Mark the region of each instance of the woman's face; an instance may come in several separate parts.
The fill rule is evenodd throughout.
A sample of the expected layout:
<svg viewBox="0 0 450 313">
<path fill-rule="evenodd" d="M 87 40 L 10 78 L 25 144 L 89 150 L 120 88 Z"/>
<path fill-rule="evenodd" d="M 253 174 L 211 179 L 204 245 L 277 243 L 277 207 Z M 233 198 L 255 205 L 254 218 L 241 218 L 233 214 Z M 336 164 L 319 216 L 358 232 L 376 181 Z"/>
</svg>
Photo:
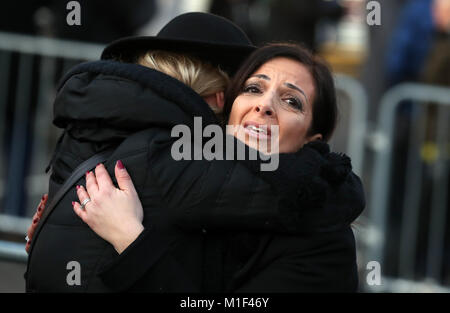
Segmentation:
<svg viewBox="0 0 450 313">
<path fill-rule="evenodd" d="M 277 57 L 265 63 L 250 76 L 245 83 L 241 92 L 235 100 L 232 107 L 228 123 L 229 125 L 240 126 L 242 130 L 235 133 L 237 138 L 253 148 L 258 149 L 258 141 L 263 140 L 270 141 L 271 133 L 265 130 L 274 125 L 278 126 L 279 134 L 278 142 L 280 154 L 298 151 L 306 142 L 321 138 L 321 134 L 306 136 L 312 122 L 312 105 L 314 101 L 315 89 L 312 75 L 304 65 L 296 61 L 282 57 Z"/>
</svg>

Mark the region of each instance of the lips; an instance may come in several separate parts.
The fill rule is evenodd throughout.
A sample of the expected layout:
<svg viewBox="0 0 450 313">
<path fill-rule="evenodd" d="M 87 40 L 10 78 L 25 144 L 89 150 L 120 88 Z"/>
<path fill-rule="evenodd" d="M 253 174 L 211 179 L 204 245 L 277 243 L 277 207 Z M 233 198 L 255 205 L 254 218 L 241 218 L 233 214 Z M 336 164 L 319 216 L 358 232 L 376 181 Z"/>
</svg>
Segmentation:
<svg viewBox="0 0 450 313">
<path fill-rule="evenodd" d="M 271 136 L 271 132 L 270 125 L 265 124 L 261 124 L 254 122 L 250 121 L 244 123 L 244 128 L 246 133 L 250 136 L 263 139 L 264 138 L 268 138 Z"/>
</svg>

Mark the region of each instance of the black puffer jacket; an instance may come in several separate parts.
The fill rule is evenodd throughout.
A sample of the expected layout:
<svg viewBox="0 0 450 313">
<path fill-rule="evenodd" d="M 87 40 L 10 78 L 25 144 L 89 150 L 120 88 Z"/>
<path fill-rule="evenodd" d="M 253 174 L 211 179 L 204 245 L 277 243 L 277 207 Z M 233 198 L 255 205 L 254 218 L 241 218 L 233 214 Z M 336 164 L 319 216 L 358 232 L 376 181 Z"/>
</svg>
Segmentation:
<svg viewBox="0 0 450 313">
<path fill-rule="evenodd" d="M 352 276 L 352 283 L 347 289 L 355 288 L 356 268 L 353 236 L 347 227 L 361 212 L 365 204 L 360 180 L 350 172 L 350 165 L 334 180 L 326 177 L 334 174 L 323 165 L 330 164 L 330 154 L 312 145 L 295 155 L 300 165 L 305 158 L 310 165 L 299 179 L 285 175 L 293 162 L 280 162 L 280 172 L 261 175 L 253 162 L 223 161 L 175 161 L 170 154 L 172 144 L 178 139 L 170 137 L 172 126 L 183 124 L 193 129 L 193 116 L 203 117 L 203 127 L 219 122 L 204 101 L 189 88 L 168 76 L 138 65 L 103 61 L 97 61 L 77 66 L 63 78 L 55 101 L 54 124 L 65 129 L 65 134 L 55 153 L 49 185 L 49 201 L 74 168 L 94 154 L 112 147 L 114 151 L 105 164 L 112 178 L 116 160 L 122 160 L 133 179 L 144 208 L 144 232 L 119 258 L 111 245 L 100 238 L 73 212 L 71 202 L 77 200 L 75 188 L 68 192 L 36 234 L 31 248 L 26 275 L 28 291 L 79 292 L 94 292 L 126 290 L 165 291 L 219 291 L 238 283 L 229 281 L 239 267 L 256 256 L 259 244 L 265 245 L 266 241 L 254 235 L 250 236 L 254 251 L 247 251 L 245 239 L 241 246 L 230 244 L 236 240 L 236 236 L 228 236 L 222 230 L 233 232 L 247 230 L 290 234 L 315 231 L 325 233 L 344 231 L 346 239 L 341 241 L 340 253 L 346 255 L 342 264 Z M 77 260 L 81 269 L 81 285 L 69 285 L 66 280 L 70 271 L 66 264 Z M 329 206 L 319 201 L 317 206 L 312 205 L 317 184 Z M 291 186 L 288 190 L 275 188 L 281 182 Z M 76 183 L 85 185 L 84 178 Z M 316 183 L 307 177 L 315 177 Z"/>
</svg>

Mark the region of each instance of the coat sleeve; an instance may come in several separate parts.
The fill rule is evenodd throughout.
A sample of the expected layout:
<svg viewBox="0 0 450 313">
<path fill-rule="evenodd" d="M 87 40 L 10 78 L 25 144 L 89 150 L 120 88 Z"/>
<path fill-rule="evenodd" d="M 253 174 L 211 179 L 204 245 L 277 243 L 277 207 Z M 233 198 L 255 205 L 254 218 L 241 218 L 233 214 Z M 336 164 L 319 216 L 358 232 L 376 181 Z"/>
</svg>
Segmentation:
<svg viewBox="0 0 450 313">
<path fill-rule="evenodd" d="M 163 235 L 159 232 L 156 232 L 152 229 L 146 228 L 131 245 L 129 245 L 120 255 L 118 254 L 109 262 L 101 267 L 98 274 L 104 283 L 115 292 L 122 292 L 132 290 L 143 277 L 146 277 L 146 273 L 167 253 L 172 238 Z"/>
<path fill-rule="evenodd" d="M 358 280 L 354 235 L 351 229 L 348 227 L 342 230 L 332 232 L 307 234 L 299 236 L 275 236 L 261 255 L 256 255 L 258 261 L 247 274 L 237 278 L 229 291 L 240 293 L 267 292 L 357 292 Z"/>
<path fill-rule="evenodd" d="M 239 230 L 248 231 L 253 230 L 283 233 L 296 233 L 305 231 L 304 226 L 312 223 L 311 218 L 321 219 L 319 212 L 332 214 L 323 221 L 315 221 L 311 225 L 320 224 L 325 227 L 342 227 L 343 223 L 349 224 L 348 217 L 360 214 L 365 204 L 362 184 L 351 171 L 351 164 L 347 166 L 350 171 L 343 171 L 343 179 L 336 179 L 337 174 L 323 175 L 323 166 L 327 161 L 318 150 L 309 146 L 302 148 L 298 154 L 279 154 L 278 167 L 273 171 L 261 171 L 262 160 L 240 160 L 237 156 L 232 160 L 209 160 L 176 160 L 171 156 L 173 143 L 176 139 L 163 132 L 159 132 L 149 143 L 149 165 L 150 175 L 160 191 L 169 211 L 173 223 L 185 230 L 192 231 L 224 231 Z M 324 212 L 322 208 L 325 200 L 336 195 L 345 195 L 346 199 L 340 199 L 331 212 Z M 351 206 L 346 205 L 348 198 L 352 199 Z M 305 210 L 318 211 L 312 215 Z M 246 154 L 250 149 L 246 146 Z"/>
<path fill-rule="evenodd" d="M 176 160 L 172 155 L 172 147 L 177 138 L 172 138 L 169 133 L 160 130 L 149 143 L 149 176 L 157 187 L 170 215 L 170 221 L 185 230 L 203 232 L 207 231 L 256 230 L 284 232 L 288 232 L 291 227 L 291 219 L 280 211 L 278 198 L 270 184 L 260 176 L 257 172 L 250 169 L 244 163 L 237 160 L 204 160 Z M 257 168 L 257 161 L 251 164 Z"/>
</svg>

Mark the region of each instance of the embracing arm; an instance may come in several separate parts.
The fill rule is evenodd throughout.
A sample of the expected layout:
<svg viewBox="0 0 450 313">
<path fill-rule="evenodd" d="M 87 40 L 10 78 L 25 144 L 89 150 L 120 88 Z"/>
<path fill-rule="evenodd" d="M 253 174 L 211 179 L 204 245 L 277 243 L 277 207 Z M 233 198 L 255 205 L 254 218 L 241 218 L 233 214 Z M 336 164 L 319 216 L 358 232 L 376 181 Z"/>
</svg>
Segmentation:
<svg viewBox="0 0 450 313">
<path fill-rule="evenodd" d="M 253 165 L 229 161 L 175 161 L 163 153 L 164 148 L 150 152 L 150 163 L 152 170 L 150 179 L 157 181 L 171 214 L 176 216 L 170 219 L 179 224 L 185 217 L 189 229 L 225 229 L 228 223 L 230 229 L 234 228 L 249 229 L 257 227 L 268 230 L 296 225 L 304 232 L 312 225 L 323 231 L 329 231 L 343 223 L 347 225 L 360 213 L 364 205 L 361 183 L 355 175 L 347 173 L 343 182 L 339 182 L 339 173 L 325 171 L 322 175 L 329 176 L 327 180 L 337 182 L 331 189 L 326 187 L 327 194 L 314 192 L 308 195 L 308 188 L 301 190 L 298 200 L 280 202 L 272 193 L 279 192 L 287 197 L 292 193 L 296 194 L 298 185 L 293 184 L 293 190 L 273 189 L 267 181 L 283 186 L 291 180 L 299 178 L 304 185 L 321 185 L 323 181 L 310 181 L 303 170 L 296 172 L 297 163 L 288 162 L 292 167 L 282 167 L 281 175 L 270 176 L 270 171 L 263 180 L 254 169 Z M 141 229 L 132 236 L 125 230 L 122 237 L 119 231 L 112 232 L 116 238 L 121 237 L 122 243 L 115 243 L 102 236 L 114 246 L 120 255 L 100 274 L 105 282 L 124 288 L 133 286 L 139 278 L 145 277 L 168 246 L 168 242 L 160 238 L 157 232 L 150 230 L 143 233 Z M 116 165 L 116 176 L 120 189 L 114 187 L 105 168 L 101 164 L 95 170 L 99 183 L 99 188 L 93 188 L 89 181 L 96 178 L 93 174 L 87 176 L 89 196 L 95 200 L 96 190 L 112 190 L 124 194 L 123 180 L 130 186 L 128 189 L 134 188 L 126 169 L 120 169 Z M 109 209 L 107 203 L 101 199 L 112 198 L 110 194 L 100 193 L 101 197 L 99 202 L 93 201 L 87 204 L 87 214 L 100 210 L 98 216 L 104 215 L 103 220 L 107 220 L 112 208 L 120 214 L 130 212 L 135 217 L 134 209 L 128 204 L 138 199 L 136 194 L 122 205 L 114 200 Z M 299 215 L 296 206 L 306 200 L 312 205 L 316 196 L 327 199 L 336 205 L 335 209 L 331 206 L 312 207 L 312 210 L 302 210 Z M 292 217 L 285 224 L 265 223 L 272 217 L 275 222 L 280 216 Z M 148 251 L 152 251 L 153 262 L 140 262 Z M 301 162 L 306 161 L 301 154 L 290 156 Z M 78 215 L 83 218 L 82 212 L 78 211 L 79 203 L 75 203 L 75 209 Z M 79 195 L 84 188 L 80 188 L 78 194 L 82 203 L 84 197 Z M 124 223 L 112 223 L 110 229 L 115 227 Z M 284 204 L 283 213 L 279 211 L 279 204 Z M 238 198 L 241 194 L 250 195 L 249 198 Z M 95 225 L 89 224 L 89 220 L 83 219 L 97 232 Z M 321 222 L 312 223 L 316 217 Z M 161 143 L 160 138 L 156 137 L 156 142 Z M 322 217 L 330 213 L 329 219 Z M 126 235 L 128 241 L 123 245 Z M 171 146 L 163 145 L 167 150 Z M 118 218 L 121 222 L 127 218 Z M 156 220 L 152 225 L 159 225 Z M 336 196 L 344 194 L 344 198 Z M 100 222 L 101 227 L 107 225 Z M 140 266 L 132 266 L 138 262 Z M 348 203 L 346 197 L 352 200 Z M 238 175 L 243 172 L 246 176 Z"/>
<path fill-rule="evenodd" d="M 166 203 L 174 223 L 185 230 L 199 231 L 208 230 L 258 230 L 282 233 L 295 233 L 304 231 L 301 226 L 305 220 L 302 216 L 308 215 L 307 210 L 317 210 L 328 195 L 333 196 L 337 187 L 351 200 L 352 207 L 335 206 L 337 212 L 332 212 L 331 216 L 336 217 L 335 223 L 342 227 L 341 222 L 349 216 L 349 211 L 353 210 L 358 216 L 365 204 L 362 185 L 358 177 L 352 173 L 349 158 L 330 153 L 327 143 L 317 143 L 305 145 L 298 153 L 280 154 L 278 168 L 274 171 L 261 171 L 261 160 L 252 161 L 246 160 L 174 160 L 171 156 L 171 149 L 175 139 L 163 133 L 159 133 L 150 143 L 149 170 L 153 179 Z M 333 221 L 330 217 L 327 221 L 332 227 Z"/>
<path fill-rule="evenodd" d="M 259 174 L 247 168 L 243 162 L 232 160 L 204 160 L 175 160 L 172 155 L 172 148 L 177 139 L 170 136 L 168 132 L 160 131 L 149 141 L 149 176 L 158 190 L 167 208 L 171 222 L 185 230 L 193 231 L 214 230 L 249 230 L 254 229 L 286 232 L 286 226 L 281 224 L 277 198 L 271 185 L 261 178 Z"/>
<path fill-rule="evenodd" d="M 308 144 L 297 153 L 280 155 L 280 166 L 275 172 L 260 172 L 258 162 L 248 161 L 216 160 L 187 160 L 175 161 L 170 154 L 173 139 L 157 132 L 149 143 L 149 167 L 148 179 L 152 181 L 167 208 L 169 223 L 173 223 L 184 229 L 203 233 L 209 230 L 259 230 L 286 233 L 295 233 L 309 231 L 327 231 L 349 225 L 361 212 L 365 205 L 362 184 L 358 177 L 351 172 L 350 159 L 328 152 L 328 145 Z M 86 176 L 88 195 L 82 186 L 79 190 L 80 203 L 90 195 L 93 201 L 87 205 L 98 208 L 89 210 L 91 219 L 85 211 L 76 210 L 79 216 L 83 218 L 95 232 L 110 242 L 117 242 L 132 234 L 135 238 L 138 233 L 129 230 L 142 228 L 142 206 L 139 200 L 131 178 L 122 164 L 118 162 L 121 166 L 116 166 L 115 173 L 120 189 L 115 188 L 109 175 L 103 165 L 98 166 L 95 171 L 99 182 L 92 173 Z M 116 250 L 121 251 L 128 245 L 115 243 Z M 136 211 L 140 211 L 140 218 L 136 218 Z M 115 238 L 105 238 L 111 234 L 115 234 Z M 118 207 L 122 210 L 112 210 Z M 127 218 L 129 211 L 131 218 Z M 122 227 L 120 232 L 118 226 Z"/>
</svg>

